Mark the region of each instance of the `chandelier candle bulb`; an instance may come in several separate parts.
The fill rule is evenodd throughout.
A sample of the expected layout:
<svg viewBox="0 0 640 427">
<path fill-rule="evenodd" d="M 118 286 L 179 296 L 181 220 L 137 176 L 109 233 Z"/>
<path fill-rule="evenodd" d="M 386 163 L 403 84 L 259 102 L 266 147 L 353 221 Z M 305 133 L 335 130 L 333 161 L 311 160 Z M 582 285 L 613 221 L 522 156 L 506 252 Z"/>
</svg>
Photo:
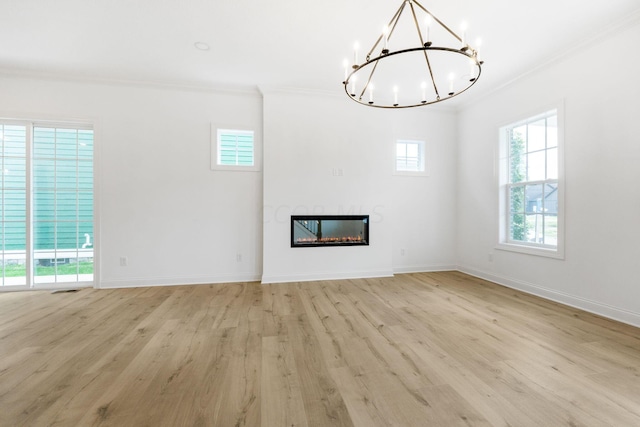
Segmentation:
<svg viewBox="0 0 640 427">
<path fill-rule="evenodd" d="M 466 22 L 463 22 L 461 26 L 462 38 L 461 36 L 462 49 L 464 49 L 467 47 L 466 44 L 466 34 L 467 26 Z"/>
<path fill-rule="evenodd" d="M 369 86 L 369 104 L 373 104 L 373 94 L 374 86 L 375 85 L 371 84 Z"/>
<path fill-rule="evenodd" d="M 430 46 L 431 42 L 430 41 L 430 32 L 431 20 L 431 16 L 429 15 L 428 14 L 425 18 L 426 36 L 425 41 L 426 43 L 425 44 L 426 46 Z"/>
<path fill-rule="evenodd" d="M 398 104 L 398 87 L 396 86 L 395 85 L 393 89 L 394 95 L 394 106 L 397 106 Z"/>
<path fill-rule="evenodd" d="M 388 45 L 389 28 L 386 24 L 383 28 L 384 44 L 383 53 L 385 54 L 389 52 Z"/>
<path fill-rule="evenodd" d="M 358 52 L 359 46 L 358 42 L 355 42 L 354 45 L 354 63 L 353 67 L 356 68 L 357 68 L 358 60 Z"/>
<path fill-rule="evenodd" d="M 351 89 L 351 96 L 354 97 L 356 96 L 356 76 L 352 76 L 351 80 L 352 84 Z"/>
<path fill-rule="evenodd" d="M 426 103 L 426 89 L 427 85 L 426 82 L 424 82 L 421 84 L 422 94 L 422 98 L 421 102 L 424 103 Z"/>
<path fill-rule="evenodd" d="M 449 94 L 451 97 L 454 93 L 454 83 L 455 75 L 452 73 L 450 73 L 449 76 Z"/>
<path fill-rule="evenodd" d="M 344 72 L 344 80 L 346 83 L 348 76 L 348 60 L 345 58 L 343 62 Z"/>
</svg>

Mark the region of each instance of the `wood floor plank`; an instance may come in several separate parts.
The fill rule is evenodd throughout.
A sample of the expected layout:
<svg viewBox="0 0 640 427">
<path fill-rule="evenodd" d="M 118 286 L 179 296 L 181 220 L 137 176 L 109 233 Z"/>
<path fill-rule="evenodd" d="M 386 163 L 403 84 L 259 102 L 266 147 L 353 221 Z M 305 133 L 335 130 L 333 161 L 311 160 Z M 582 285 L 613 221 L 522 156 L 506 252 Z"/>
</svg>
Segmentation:
<svg viewBox="0 0 640 427">
<path fill-rule="evenodd" d="M 117 425 L 124 418 L 132 420 L 132 424 L 136 422 L 136 418 L 141 417 L 144 412 L 150 414 L 154 404 L 142 398 L 162 364 L 166 362 L 171 341 L 178 331 L 179 323 L 178 319 L 170 319 L 163 322 L 158 330 L 147 344 L 104 392 L 88 409 L 78 424 L 85 425 Z M 138 410 L 147 408 L 143 413 Z"/>
<path fill-rule="evenodd" d="M 113 304 L 109 304 L 111 309 L 96 313 L 96 323 L 80 319 L 86 315 L 78 316 L 76 310 L 68 316 L 69 320 L 64 323 L 60 322 L 52 324 L 50 328 L 60 326 L 68 336 L 62 338 L 58 335 L 52 333 L 53 337 L 48 346 L 40 348 L 39 358 L 29 357 L 23 361 L 28 368 L 38 368 L 25 377 L 18 375 L 19 387 L 12 390 L 8 387 L 8 402 L 22 399 L 26 396 L 34 396 L 30 390 L 48 389 L 52 383 L 56 385 L 54 391 L 40 395 L 27 407 L 22 410 L 26 421 L 33 419 L 43 412 L 49 411 L 50 407 L 60 405 L 68 394 L 72 394 L 82 387 L 82 383 L 77 380 L 78 376 L 98 357 L 110 348 L 119 331 L 113 320 L 118 319 L 119 324 L 124 323 L 131 317 L 141 315 L 133 307 L 130 300 L 124 309 L 117 309 Z M 12 372 L 8 372 L 3 378 L 3 385 L 7 386 L 13 381 Z M 40 342 L 43 337 L 31 335 L 34 340 Z M 13 370 L 14 377 L 17 372 Z M 23 395 L 23 391 L 28 394 Z"/>
<path fill-rule="evenodd" d="M 0 426 L 219 426 L 223 427 L 444 426 L 640 426 L 640 329 L 455 272 L 401 274 L 394 277 L 277 284 L 242 283 L 107 290 L 85 289 L 72 293 L 29 292 L 0 294 Z"/>
<path fill-rule="evenodd" d="M 368 312 L 362 310 L 357 300 L 352 303 L 346 302 L 339 307 L 345 318 L 349 318 L 359 339 L 353 341 L 357 344 L 364 344 L 356 347 L 360 351 L 353 353 L 356 361 L 349 364 L 353 366 L 360 366 L 367 372 L 389 372 L 400 379 L 406 387 L 413 390 L 435 384 L 439 380 L 434 376 L 429 374 L 429 368 L 416 363 L 409 351 L 404 350 L 390 334 L 390 329 L 394 327 L 378 324 L 377 319 L 370 317 Z"/>
<path fill-rule="evenodd" d="M 302 396 L 309 425 L 330 426 L 353 426 L 352 422 L 342 398 L 329 372 L 328 367 L 323 358 L 319 343 L 305 313 L 296 316 L 292 315 L 287 318 L 287 326 L 289 333 L 289 338 L 301 386 Z"/>
<path fill-rule="evenodd" d="M 440 383 L 449 385 L 455 391 L 473 408 L 493 425 L 498 426 L 529 426 L 534 427 L 539 425 L 524 411 L 508 399 L 499 394 L 489 385 L 476 376 L 473 370 L 460 363 L 446 351 L 446 347 L 426 339 L 414 330 L 398 326 L 392 328 L 393 333 L 402 338 L 402 342 L 421 358 L 423 363 L 439 373 L 441 379 Z"/>
<path fill-rule="evenodd" d="M 388 424 L 412 427 L 434 425 L 433 408 L 418 390 L 412 389 L 391 372 L 376 371 L 378 372 L 360 372 L 356 377 L 359 388 L 372 391 L 367 398 Z"/>
<path fill-rule="evenodd" d="M 457 426 L 490 426 L 491 424 L 463 397 L 458 393 L 449 385 L 438 385 L 424 388 L 419 391 L 423 399 L 429 403 L 431 410 L 427 421 L 427 425 Z"/>
<path fill-rule="evenodd" d="M 285 426 L 308 427 L 307 416 L 305 411 L 300 382 L 292 350 L 288 341 L 275 336 L 270 336 L 262 338 L 262 345 L 261 410 L 262 418 L 261 423 L 262 427 L 279 426 Z"/>
<path fill-rule="evenodd" d="M 370 390 L 361 382 L 357 378 L 363 374 L 359 371 L 359 367 L 342 367 L 340 368 L 332 368 L 331 373 L 340 391 L 348 410 L 354 425 L 359 426 L 381 427 L 395 424 L 392 420 L 383 413 L 384 408 L 378 408 L 374 402 L 376 390 Z"/>
<path fill-rule="evenodd" d="M 572 405 L 578 411 L 584 413 L 581 425 L 633 425 L 639 416 L 640 404 L 637 399 L 638 391 L 627 394 L 612 394 L 601 389 L 591 376 L 581 376 L 571 375 L 559 368 L 542 366 L 533 357 L 527 360 L 517 361 L 507 361 L 502 365 L 503 369 L 510 369 L 512 374 L 524 382 L 532 384 L 542 389 L 540 393 L 563 403 L 563 405 Z M 577 381 L 581 382 L 583 387 L 566 386 Z"/>
</svg>

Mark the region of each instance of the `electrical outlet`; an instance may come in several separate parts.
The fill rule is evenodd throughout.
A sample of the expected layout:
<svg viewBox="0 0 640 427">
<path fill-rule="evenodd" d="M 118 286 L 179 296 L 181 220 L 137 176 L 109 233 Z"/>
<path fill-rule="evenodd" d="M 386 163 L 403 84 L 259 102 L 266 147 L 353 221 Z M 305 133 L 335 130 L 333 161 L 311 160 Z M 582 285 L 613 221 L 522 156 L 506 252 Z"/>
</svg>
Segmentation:
<svg viewBox="0 0 640 427">
<path fill-rule="evenodd" d="M 128 258 L 125 256 L 122 257 L 121 256 L 119 262 L 121 267 L 126 267 L 128 264 Z"/>
</svg>

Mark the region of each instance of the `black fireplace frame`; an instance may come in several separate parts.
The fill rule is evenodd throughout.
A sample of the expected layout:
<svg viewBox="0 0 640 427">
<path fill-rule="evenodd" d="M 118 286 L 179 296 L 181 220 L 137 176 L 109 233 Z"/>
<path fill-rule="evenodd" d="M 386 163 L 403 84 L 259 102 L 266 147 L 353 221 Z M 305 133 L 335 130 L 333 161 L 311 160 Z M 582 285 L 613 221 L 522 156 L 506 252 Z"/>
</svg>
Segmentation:
<svg viewBox="0 0 640 427">
<path fill-rule="evenodd" d="M 369 215 L 291 215 L 290 229 L 290 242 L 292 248 L 317 247 L 353 246 L 367 246 L 370 244 L 369 223 Z M 348 240 L 344 241 L 312 242 L 305 242 L 303 243 L 295 241 L 294 236 L 294 227 L 296 221 L 324 221 L 329 220 L 333 221 L 338 220 L 348 220 L 363 221 L 364 227 L 363 238 L 359 241 Z"/>
</svg>

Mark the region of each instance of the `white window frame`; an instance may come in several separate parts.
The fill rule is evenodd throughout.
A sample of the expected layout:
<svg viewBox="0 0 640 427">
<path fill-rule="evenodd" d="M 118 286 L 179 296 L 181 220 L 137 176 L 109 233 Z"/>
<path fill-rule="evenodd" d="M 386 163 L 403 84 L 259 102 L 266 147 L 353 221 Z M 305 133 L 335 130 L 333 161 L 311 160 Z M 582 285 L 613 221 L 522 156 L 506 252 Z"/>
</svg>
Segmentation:
<svg viewBox="0 0 640 427">
<path fill-rule="evenodd" d="M 411 139 L 397 138 L 393 144 L 393 160 L 394 164 L 393 167 L 394 175 L 403 176 L 429 176 L 428 161 L 429 156 L 428 153 L 428 145 L 426 141 L 417 139 Z M 418 161 L 420 169 L 418 170 L 404 170 L 398 169 L 398 161 L 397 150 L 398 144 L 414 144 L 418 145 L 419 157 Z"/>
<path fill-rule="evenodd" d="M 261 171 L 261 145 L 259 141 L 258 133 L 252 127 L 242 126 L 222 126 L 212 123 L 211 126 L 211 139 L 210 143 L 211 147 L 211 157 L 210 162 L 211 166 L 211 170 L 218 171 Z M 219 163 L 220 143 L 220 135 L 223 133 L 231 133 L 243 134 L 252 133 L 253 137 L 253 165 L 224 165 Z"/>
<path fill-rule="evenodd" d="M 538 114 L 531 114 L 517 120 L 514 120 L 499 128 L 498 171 L 499 205 L 499 234 L 496 249 L 552 258 L 564 259 L 565 253 L 565 241 L 564 237 L 565 221 L 564 192 L 565 188 L 564 171 L 564 110 L 562 102 L 549 108 L 540 109 Z M 510 208 L 509 192 L 510 188 L 509 139 L 507 134 L 509 129 L 539 120 L 550 116 L 555 111 L 557 118 L 557 133 L 558 175 L 557 179 L 534 181 L 524 181 L 518 185 L 529 184 L 540 184 L 548 181 L 557 183 L 558 210 L 557 219 L 557 245 L 553 246 L 540 243 L 518 241 L 510 238 L 509 226 Z"/>
</svg>

